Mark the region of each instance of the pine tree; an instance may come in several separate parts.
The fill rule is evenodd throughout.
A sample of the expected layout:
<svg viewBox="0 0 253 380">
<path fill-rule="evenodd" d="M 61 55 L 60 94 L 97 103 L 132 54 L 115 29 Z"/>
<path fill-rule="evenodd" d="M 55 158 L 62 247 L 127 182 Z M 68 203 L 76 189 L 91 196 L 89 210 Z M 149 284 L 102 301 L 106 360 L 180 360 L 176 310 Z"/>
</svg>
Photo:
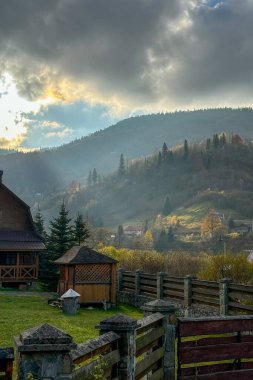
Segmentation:
<svg viewBox="0 0 253 380">
<path fill-rule="evenodd" d="M 90 186 L 92 185 L 92 173 L 90 169 L 87 181 L 87 185 Z"/>
<path fill-rule="evenodd" d="M 167 238 L 168 242 L 173 242 L 174 240 L 174 236 L 173 231 L 171 226 L 168 231 Z"/>
<path fill-rule="evenodd" d="M 184 159 L 187 159 L 189 154 L 189 149 L 187 140 L 185 138 L 184 143 L 184 154 L 183 155 Z"/>
<path fill-rule="evenodd" d="M 144 229 L 144 235 L 146 233 L 149 228 L 148 223 L 148 219 L 145 220 Z"/>
<path fill-rule="evenodd" d="M 33 220 L 35 228 L 37 233 L 44 238 L 46 237 L 46 233 L 44 227 L 44 219 L 41 213 L 39 207 L 38 210 L 34 217 L 34 220 Z"/>
<path fill-rule="evenodd" d="M 42 282 L 46 285 L 47 289 L 52 290 L 56 290 L 58 279 L 58 266 L 54 264 L 54 261 L 63 255 L 67 250 L 73 246 L 73 233 L 72 228 L 70 225 L 71 220 L 68 216 L 69 211 L 67 211 L 64 202 L 63 202 L 60 208 L 58 217 L 53 219 L 53 221 L 50 221 L 50 232 L 47 241 L 47 253 L 46 260 L 47 262 L 45 270 L 43 274 Z"/>
<path fill-rule="evenodd" d="M 167 250 L 168 248 L 168 241 L 166 233 L 164 229 L 162 229 L 160 233 L 158 238 L 155 243 L 155 249 L 159 252 L 163 252 Z"/>
<path fill-rule="evenodd" d="M 98 179 L 98 175 L 96 170 L 94 167 L 92 175 L 92 180 L 93 184 L 96 184 Z"/>
<path fill-rule="evenodd" d="M 213 146 L 216 150 L 218 148 L 220 144 L 220 140 L 219 139 L 218 134 L 214 134 L 213 139 Z"/>
<path fill-rule="evenodd" d="M 120 158 L 118 170 L 118 176 L 121 178 L 125 176 L 126 172 L 125 166 L 125 162 L 123 154 L 121 152 Z"/>
<path fill-rule="evenodd" d="M 170 214 L 172 210 L 172 208 L 170 200 L 168 196 L 167 196 L 165 200 L 164 207 L 163 205 L 162 215 L 165 215 L 166 216 Z"/>
<path fill-rule="evenodd" d="M 206 141 L 206 150 L 209 151 L 211 147 L 211 140 L 209 137 Z"/>
<path fill-rule="evenodd" d="M 82 243 L 84 243 L 86 239 L 90 236 L 90 233 L 87 227 L 87 225 L 85 221 L 83 219 L 83 215 L 79 213 L 78 214 L 76 219 L 74 222 L 74 242 L 78 244 L 79 245 Z"/>
<path fill-rule="evenodd" d="M 162 151 L 161 155 L 162 161 L 166 161 L 168 156 L 168 148 L 165 142 L 163 144 Z"/>
<path fill-rule="evenodd" d="M 121 247 L 122 242 L 124 234 L 124 231 L 122 225 L 119 225 L 118 227 L 117 236 L 118 246 Z"/>
</svg>

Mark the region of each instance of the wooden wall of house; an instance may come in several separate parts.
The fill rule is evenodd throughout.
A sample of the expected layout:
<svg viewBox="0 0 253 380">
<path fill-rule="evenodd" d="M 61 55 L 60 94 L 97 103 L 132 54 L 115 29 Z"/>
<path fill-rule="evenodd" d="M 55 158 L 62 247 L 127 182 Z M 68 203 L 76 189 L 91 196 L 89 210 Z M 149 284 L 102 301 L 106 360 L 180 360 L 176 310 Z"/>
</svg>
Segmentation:
<svg viewBox="0 0 253 380">
<path fill-rule="evenodd" d="M 31 221 L 29 217 L 29 212 L 26 206 L 7 190 L 2 186 L 0 186 L 0 230 L 12 230 L 16 231 L 25 230 L 31 230 L 33 229 Z"/>
</svg>

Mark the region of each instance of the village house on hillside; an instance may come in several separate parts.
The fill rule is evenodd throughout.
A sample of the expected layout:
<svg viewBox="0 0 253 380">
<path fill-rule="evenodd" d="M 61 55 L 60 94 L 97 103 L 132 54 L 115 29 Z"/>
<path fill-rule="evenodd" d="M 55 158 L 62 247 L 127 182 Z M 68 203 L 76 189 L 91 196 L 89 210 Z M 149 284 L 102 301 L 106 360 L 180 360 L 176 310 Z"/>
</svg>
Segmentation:
<svg viewBox="0 0 253 380">
<path fill-rule="evenodd" d="M 0 286 L 9 287 L 15 287 L 24 288 L 28 286 L 32 286 L 38 279 L 39 252 L 45 249 L 42 238 L 36 233 L 29 206 L 2 183 L 3 172 L 1 169 L 0 174 Z"/>
<path fill-rule="evenodd" d="M 144 233 L 144 227 L 142 226 L 137 227 L 129 225 L 127 225 L 123 227 L 124 235 L 131 237 L 136 236 L 142 236 Z"/>
</svg>

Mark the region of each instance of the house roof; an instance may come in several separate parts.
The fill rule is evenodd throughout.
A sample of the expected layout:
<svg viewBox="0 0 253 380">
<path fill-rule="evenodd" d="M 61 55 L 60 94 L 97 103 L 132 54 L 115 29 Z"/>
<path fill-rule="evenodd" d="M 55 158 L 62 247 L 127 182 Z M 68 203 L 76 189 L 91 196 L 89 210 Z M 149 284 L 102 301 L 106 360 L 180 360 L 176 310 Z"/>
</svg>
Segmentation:
<svg viewBox="0 0 253 380">
<path fill-rule="evenodd" d="M 36 232 L 32 231 L 18 231 L 0 230 L 0 251 L 14 251 L 18 250 L 25 251 L 31 251 L 44 250 L 45 246 L 42 241 L 42 239 Z"/>
<path fill-rule="evenodd" d="M 117 263 L 117 260 L 96 251 L 87 247 L 88 246 L 74 246 L 69 250 L 61 257 L 55 261 L 54 262 L 54 263 L 59 264 L 95 264 L 95 263 L 99 264 L 103 264 L 107 263 L 110 264 Z"/>
</svg>

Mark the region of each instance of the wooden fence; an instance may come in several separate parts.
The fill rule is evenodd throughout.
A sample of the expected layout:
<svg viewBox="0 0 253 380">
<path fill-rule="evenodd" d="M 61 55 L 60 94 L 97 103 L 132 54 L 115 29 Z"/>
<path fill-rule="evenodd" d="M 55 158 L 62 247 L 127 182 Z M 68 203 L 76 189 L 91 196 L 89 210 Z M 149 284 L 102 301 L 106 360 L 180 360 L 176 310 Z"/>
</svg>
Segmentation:
<svg viewBox="0 0 253 380">
<path fill-rule="evenodd" d="M 220 311 L 220 315 L 226 315 L 238 313 L 253 314 L 253 286 L 233 284 L 229 279 L 223 279 L 219 282 L 198 280 L 192 276 L 180 277 L 173 277 L 169 276 L 164 273 L 148 274 L 138 270 L 134 272 L 118 269 L 118 291 L 132 296 L 131 300 L 136 306 L 139 305 L 138 298 L 157 299 L 172 299 L 189 307 L 196 304 L 211 307 Z"/>
<path fill-rule="evenodd" d="M 217 380 L 231 380 L 236 379 L 245 380 L 253 379 L 253 321 L 252 316 L 240 316 L 236 317 L 217 318 L 213 317 L 200 319 L 179 318 L 177 332 L 177 349 L 178 361 L 177 379 L 194 380 L 208 379 Z"/>
</svg>

